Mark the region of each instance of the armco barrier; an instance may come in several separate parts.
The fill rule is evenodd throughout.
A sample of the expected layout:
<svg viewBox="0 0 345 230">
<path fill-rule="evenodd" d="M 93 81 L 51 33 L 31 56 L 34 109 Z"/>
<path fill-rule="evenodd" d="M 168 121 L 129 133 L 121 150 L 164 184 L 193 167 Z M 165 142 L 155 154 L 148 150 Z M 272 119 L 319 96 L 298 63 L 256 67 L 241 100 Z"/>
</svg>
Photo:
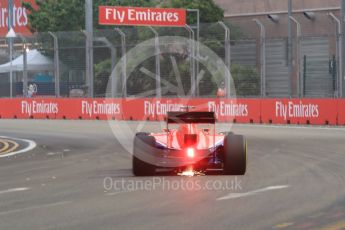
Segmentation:
<svg viewBox="0 0 345 230">
<path fill-rule="evenodd" d="M 41 98 L 25 99 L 17 98 L 15 99 L 0 99 L 0 118 L 9 119 L 77 119 L 104 120 L 108 119 L 117 120 L 164 120 L 167 111 L 180 111 L 182 106 L 194 106 L 196 110 L 210 111 L 214 111 L 219 122 L 253 123 L 293 124 L 338 125 L 345 125 L 345 100 L 339 99 L 239 99 L 197 98 L 193 99 L 179 98 L 129 98 L 101 99 L 79 98 L 70 99 L 54 98 Z"/>
</svg>

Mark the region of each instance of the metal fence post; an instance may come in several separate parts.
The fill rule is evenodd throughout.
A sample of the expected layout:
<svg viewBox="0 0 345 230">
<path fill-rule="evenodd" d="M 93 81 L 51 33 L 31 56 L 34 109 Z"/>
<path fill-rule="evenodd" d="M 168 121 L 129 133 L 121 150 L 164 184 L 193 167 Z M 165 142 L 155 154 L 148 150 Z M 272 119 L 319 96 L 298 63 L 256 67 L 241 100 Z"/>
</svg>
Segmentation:
<svg viewBox="0 0 345 230">
<path fill-rule="evenodd" d="M 53 37 L 54 43 L 54 63 L 55 87 L 55 95 L 56 97 L 60 97 L 60 75 L 59 58 L 59 52 L 58 39 L 56 35 L 51 32 L 47 32 Z"/>
<path fill-rule="evenodd" d="M 151 26 L 149 26 L 149 29 L 154 33 L 155 37 L 155 63 L 156 81 L 156 96 L 157 98 L 161 98 L 162 97 L 161 92 L 161 81 L 160 64 L 160 49 L 159 44 L 160 46 L 159 39 L 159 35 L 157 31 Z"/>
<path fill-rule="evenodd" d="M 193 97 L 195 96 L 195 92 L 197 87 L 196 85 L 195 72 L 195 61 L 194 40 L 194 32 L 189 25 L 185 25 L 185 27 L 189 32 L 190 51 L 190 63 L 191 81 L 191 96 Z"/>
<path fill-rule="evenodd" d="M 13 69 L 12 65 L 13 61 L 13 38 L 8 39 L 10 40 L 10 98 L 13 98 Z"/>
<path fill-rule="evenodd" d="M 105 37 L 98 37 L 94 38 L 94 41 L 103 43 L 110 49 L 111 53 L 111 91 L 111 97 L 114 98 L 116 97 L 117 93 L 117 88 L 116 75 L 116 71 L 114 71 L 114 69 L 116 65 L 116 49 L 110 41 Z"/>
<path fill-rule="evenodd" d="M 257 19 L 253 19 L 259 27 L 260 29 L 260 39 L 261 53 L 260 57 L 261 71 L 261 96 L 264 97 L 266 96 L 266 31 L 264 25 Z"/>
<path fill-rule="evenodd" d="M 10 55 L 10 98 L 13 98 L 13 72 L 12 68 L 13 54 L 13 37 L 9 37 L 9 41 Z M 13 30 L 13 0 L 9 0 L 8 3 L 8 9 L 9 15 L 8 22 L 8 29 L 9 31 Z M 15 33 L 14 36 L 15 38 Z"/>
<path fill-rule="evenodd" d="M 299 95 L 299 97 L 304 97 L 302 90 L 304 86 L 303 87 L 303 82 L 300 71 L 300 48 L 301 32 L 301 24 L 292 16 L 290 16 L 290 19 L 294 22 L 296 23 L 297 29 L 297 38 L 296 53 L 296 57 L 297 75 L 298 80 L 297 83 L 297 87 Z"/>
<path fill-rule="evenodd" d="M 305 85 L 307 77 L 307 57 L 308 56 L 304 55 L 303 60 L 303 95 L 305 94 L 306 90 Z"/>
<path fill-rule="evenodd" d="M 26 43 L 26 39 L 21 34 L 17 34 L 20 39 L 22 40 L 23 46 L 23 97 L 27 97 L 28 93 L 28 79 L 27 62 L 27 56 L 26 47 L 27 49 Z"/>
<path fill-rule="evenodd" d="M 341 0 L 341 8 L 340 12 L 341 18 L 340 25 L 341 23 L 340 30 L 340 38 L 339 38 L 341 46 L 341 63 L 340 63 L 342 71 L 341 70 L 342 74 L 340 77 L 340 83 L 339 81 L 340 87 L 340 96 L 342 99 L 343 95 L 344 87 L 343 83 L 345 79 L 344 78 L 345 76 L 343 75 L 345 71 L 343 68 L 344 66 L 345 56 L 344 58 L 345 51 L 343 50 L 345 47 L 345 43 L 344 45 L 345 39 L 344 41 L 345 23 L 345 0 Z"/>
<path fill-rule="evenodd" d="M 330 67 L 331 67 L 330 69 L 332 77 L 334 97 L 335 95 L 336 97 L 335 93 L 337 89 L 337 85 L 340 83 L 337 83 L 337 69 L 336 58 L 334 54 L 330 62 Z"/>
<path fill-rule="evenodd" d="M 224 75 L 225 80 L 226 94 L 227 98 L 230 98 L 231 96 L 231 73 L 230 75 L 231 67 L 231 52 L 230 35 L 231 31 L 230 30 L 225 24 L 224 22 L 220 21 L 217 22 L 223 27 L 223 28 L 225 32 L 224 44 L 225 48 L 225 64 L 227 68 L 227 70 L 225 70 L 225 77 Z"/>
<path fill-rule="evenodd" d="M 122 58 L 123 62 L 122 60 L 122 97 L 127 97 L 127 75 L 126 70 L 127 66 L 126 49 L 126 36 L 124 32 L 120 29 L 119 28 L 115 28 L 115 31 L 119 33 L 121 37 L 121 42 Z"/>
<path fill-rule="evenodd" d="M 331 12 L 327 14 L 337 23 L 337 41 L 336 47 L 339 65 L 338 63 L 338 97 L 342 98 L 342 85 L 343 67 L 343 49 L 341 35 L 342 37 L 341 30 L 341 23 L 339 19 L 332 13 Z"/>
<path fill-rule="evenodd" d="M 292 45 L 292 29 L 290 17 L 292 16 L 292 0 L 288 0 L 288 42 L 287 46 L 288 66 L 288 91 L 289 97 L 292 97 L 292 62 L 293 58 Z"/>
<path fill-rule="evenodd" d="M 93 59 L 93 11 L 92 9 L 93 5 L 93 1 L 91 0 L 85 0 L 85 21 L 86 41 L 86 69 L 87 73 L 86 73 L 89 89 L 89 96 L 92 97 L 94 96 L 94 86 Z"/>
<path fill-rule="evenodd" d="M 26 46 L 26 42 L 23 47 L 23 89 L 24 93 L 23 91 L 23 95 L 25 98 L 28 94 L 28 80 L 27 63 L 27 57 Z"/>
<path fill-rule="evenodd" d="M 196 64 L 196 74 L 199 74 L 199 67 L 200 49 L 200 43 L 199 45 L 200 39 L 200 10 L 198 9 L 187 9 L 187 12 L 192 12 L 196 13 L 197 23 L 196 21 L 196 26 L 190 25 L 189 25 L 191 29 L 196 29 L 196 42 L 197 40 L 196 49 L 196 55 L 195 55 L 197 59 Z M 195 93 L 197 95 L 199 95 L 199 86 L 200 85 L 196 84 Z"/>
</svg>

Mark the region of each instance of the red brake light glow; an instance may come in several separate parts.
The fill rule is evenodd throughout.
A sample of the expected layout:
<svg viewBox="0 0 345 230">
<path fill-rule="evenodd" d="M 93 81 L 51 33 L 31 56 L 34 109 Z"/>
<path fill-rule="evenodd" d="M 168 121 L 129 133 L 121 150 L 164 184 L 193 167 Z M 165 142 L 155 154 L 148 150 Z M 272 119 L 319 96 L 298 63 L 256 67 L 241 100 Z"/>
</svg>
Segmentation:
<svg viewBox="0 0 345 230">
<path fill-rule="evenodd" d="M 195 155 L 194 150 L 193 148 L 187 148 L 187 156 L 190 158 L 194 158 Z"/>
</svg>

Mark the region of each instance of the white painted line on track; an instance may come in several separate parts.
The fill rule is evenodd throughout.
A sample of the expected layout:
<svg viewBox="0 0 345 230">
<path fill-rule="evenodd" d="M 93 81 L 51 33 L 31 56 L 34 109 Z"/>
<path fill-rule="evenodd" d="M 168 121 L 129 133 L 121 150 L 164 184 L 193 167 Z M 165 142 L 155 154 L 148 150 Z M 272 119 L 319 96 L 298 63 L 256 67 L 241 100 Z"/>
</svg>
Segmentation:
<svg viewBox="0 0 345 230">
<path fill-rule="evenodd" d="M 110 193 L 104 193 L 108 196 L 112 196 L 120 194 L 129 193 L 138 191 L 140 190 L 123 190 L 125 191 L 121 191 Z"/>
<path fill-rule="evenodd" d="M 25 187 L 21 187 L 23 188 L 16 188 L 4 190 L 0 191 L 0 195 L 8 193 L 23 191 L 26 191 L 30 189 L 31 188 Z"/>
<path fill-rule="evenodd" d="M 121 191 L 121 192 L 107 193 L 106 194 L 106 195 L 111 196 L 117 195 L 120 194 L 127 192 L 125 191 Z"/>
<path fill-rule="evenodd" d="M 37 145 L 34 141 L 30 140 L 17 138 L 2 136 L 0 136 L 0 138 L 12 140 L 23 141 L 21 142 L 25 142 L 29 145 L 25 148 L 14 152 L 7 153 L 9 154 L 0 155 L 0 158 L 12 156 L 17 154 L 24 153 L 30 151 L 36 147 Z"/>
<path fill-rule="evenodd" d="M 59 202 L 46 204 L 34 206 L 11 210 L 0 212 L 0 216 L 10 214 L 16 213 L 24 211 L 39 209 L 52 207 L 59 206 L 67 204 L 72 203 L 72 201 L 61 201 L 63 202 Z"/>
<path fill-rule="evenodd" d="M 217 197 L 217 201 L 223 200 L 234 199 L 251 196 L 254 195 L 268 191 L 284 189 L 290 187 L 289 185 L 279 185 L 277 186 L 271 186 L 264 188 L 243 193 L 231 193 L 225 196 L 218 198 Z"/>
</svg>

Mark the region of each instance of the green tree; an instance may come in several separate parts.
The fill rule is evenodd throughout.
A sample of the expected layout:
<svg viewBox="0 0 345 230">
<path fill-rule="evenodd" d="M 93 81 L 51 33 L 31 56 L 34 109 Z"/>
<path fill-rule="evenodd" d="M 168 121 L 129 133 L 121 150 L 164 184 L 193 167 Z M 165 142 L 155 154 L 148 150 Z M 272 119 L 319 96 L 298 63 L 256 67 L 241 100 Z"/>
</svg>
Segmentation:
<svg viewBox="0 0 345 230">
<path fill-rule="evenodd" d="M 23 2 L 24 7 L 31 11 L 29 15 L 29 25 L 31 30 L 40 32 L 51 31 L 79 31 L 84 27 L 85 13 L 84 0 L 58 0 L 60 1 L 52 0 L 35 0 L 39 8 L 36 10 L 32 7 L 30 3 Z"/>
<path fill-rule="evenodd" d="M 44 32 L 47 31 L 79 31 L 85 28 L 85 0 L 35 0 L 39 8 L 35 10 L 30 3 L 23 2 L 23 6 L 32 12 L 29 15 L 29 25 L 31 30 L 34 31 Z M 151 0 L 93 0 L 93 19 L 95 28 L 106 28 L 98 24 L 98 6 L 103 5 L 128 6 L 139 6 L 146 7 L 155 6 L 157 3 L 157 1 Z"/>
<path fill-rule="evenodd" d="M 36 0 L 36 4 L 40 7 L 36 10 L 32 7 L 30 3 L 23 3 L 24 7 L 31 11 L 29 17 L 30 27 L 32 31 L 37 31 L 41 32 L 48 31 L 74 31 L 72 30 L 81 31 L 85 26 L 85 0 Z M 94 28 L 103 28 L 105 27 L 98 24 L 98 6 L 103 5 L 126 6 L 148 7 L 152 7 L 156 6 L 165 7 L 199 9 L 200 11 L 200 21 L 205 23 L 223 20 L 223 10 L 215 4 L 213 0 L 176 0 L 164 1 L 164 2 L 156 0 L 93 0 L 94 22 Z M 192 24 L 196 22 L 196 18 L 195 14 L 188 14 L 188 23 Z"/>
<path fill-rule="evenodd" d="M 192 9 L 199 9 L 200 13 L 200 22 L 204 23 L 208 23 L 213 22 L 222 21 L 224 17 L 224 10 L 217 5 L 215 4 L 213 0 L 171 0 L 161 6 L 166 7 L 179 8 Z M 188 23 L 191 24 L 195 24 L 196 22 L 196 18 L 195 14 L 189 14 L 187 18 Z"/>
</svg>

